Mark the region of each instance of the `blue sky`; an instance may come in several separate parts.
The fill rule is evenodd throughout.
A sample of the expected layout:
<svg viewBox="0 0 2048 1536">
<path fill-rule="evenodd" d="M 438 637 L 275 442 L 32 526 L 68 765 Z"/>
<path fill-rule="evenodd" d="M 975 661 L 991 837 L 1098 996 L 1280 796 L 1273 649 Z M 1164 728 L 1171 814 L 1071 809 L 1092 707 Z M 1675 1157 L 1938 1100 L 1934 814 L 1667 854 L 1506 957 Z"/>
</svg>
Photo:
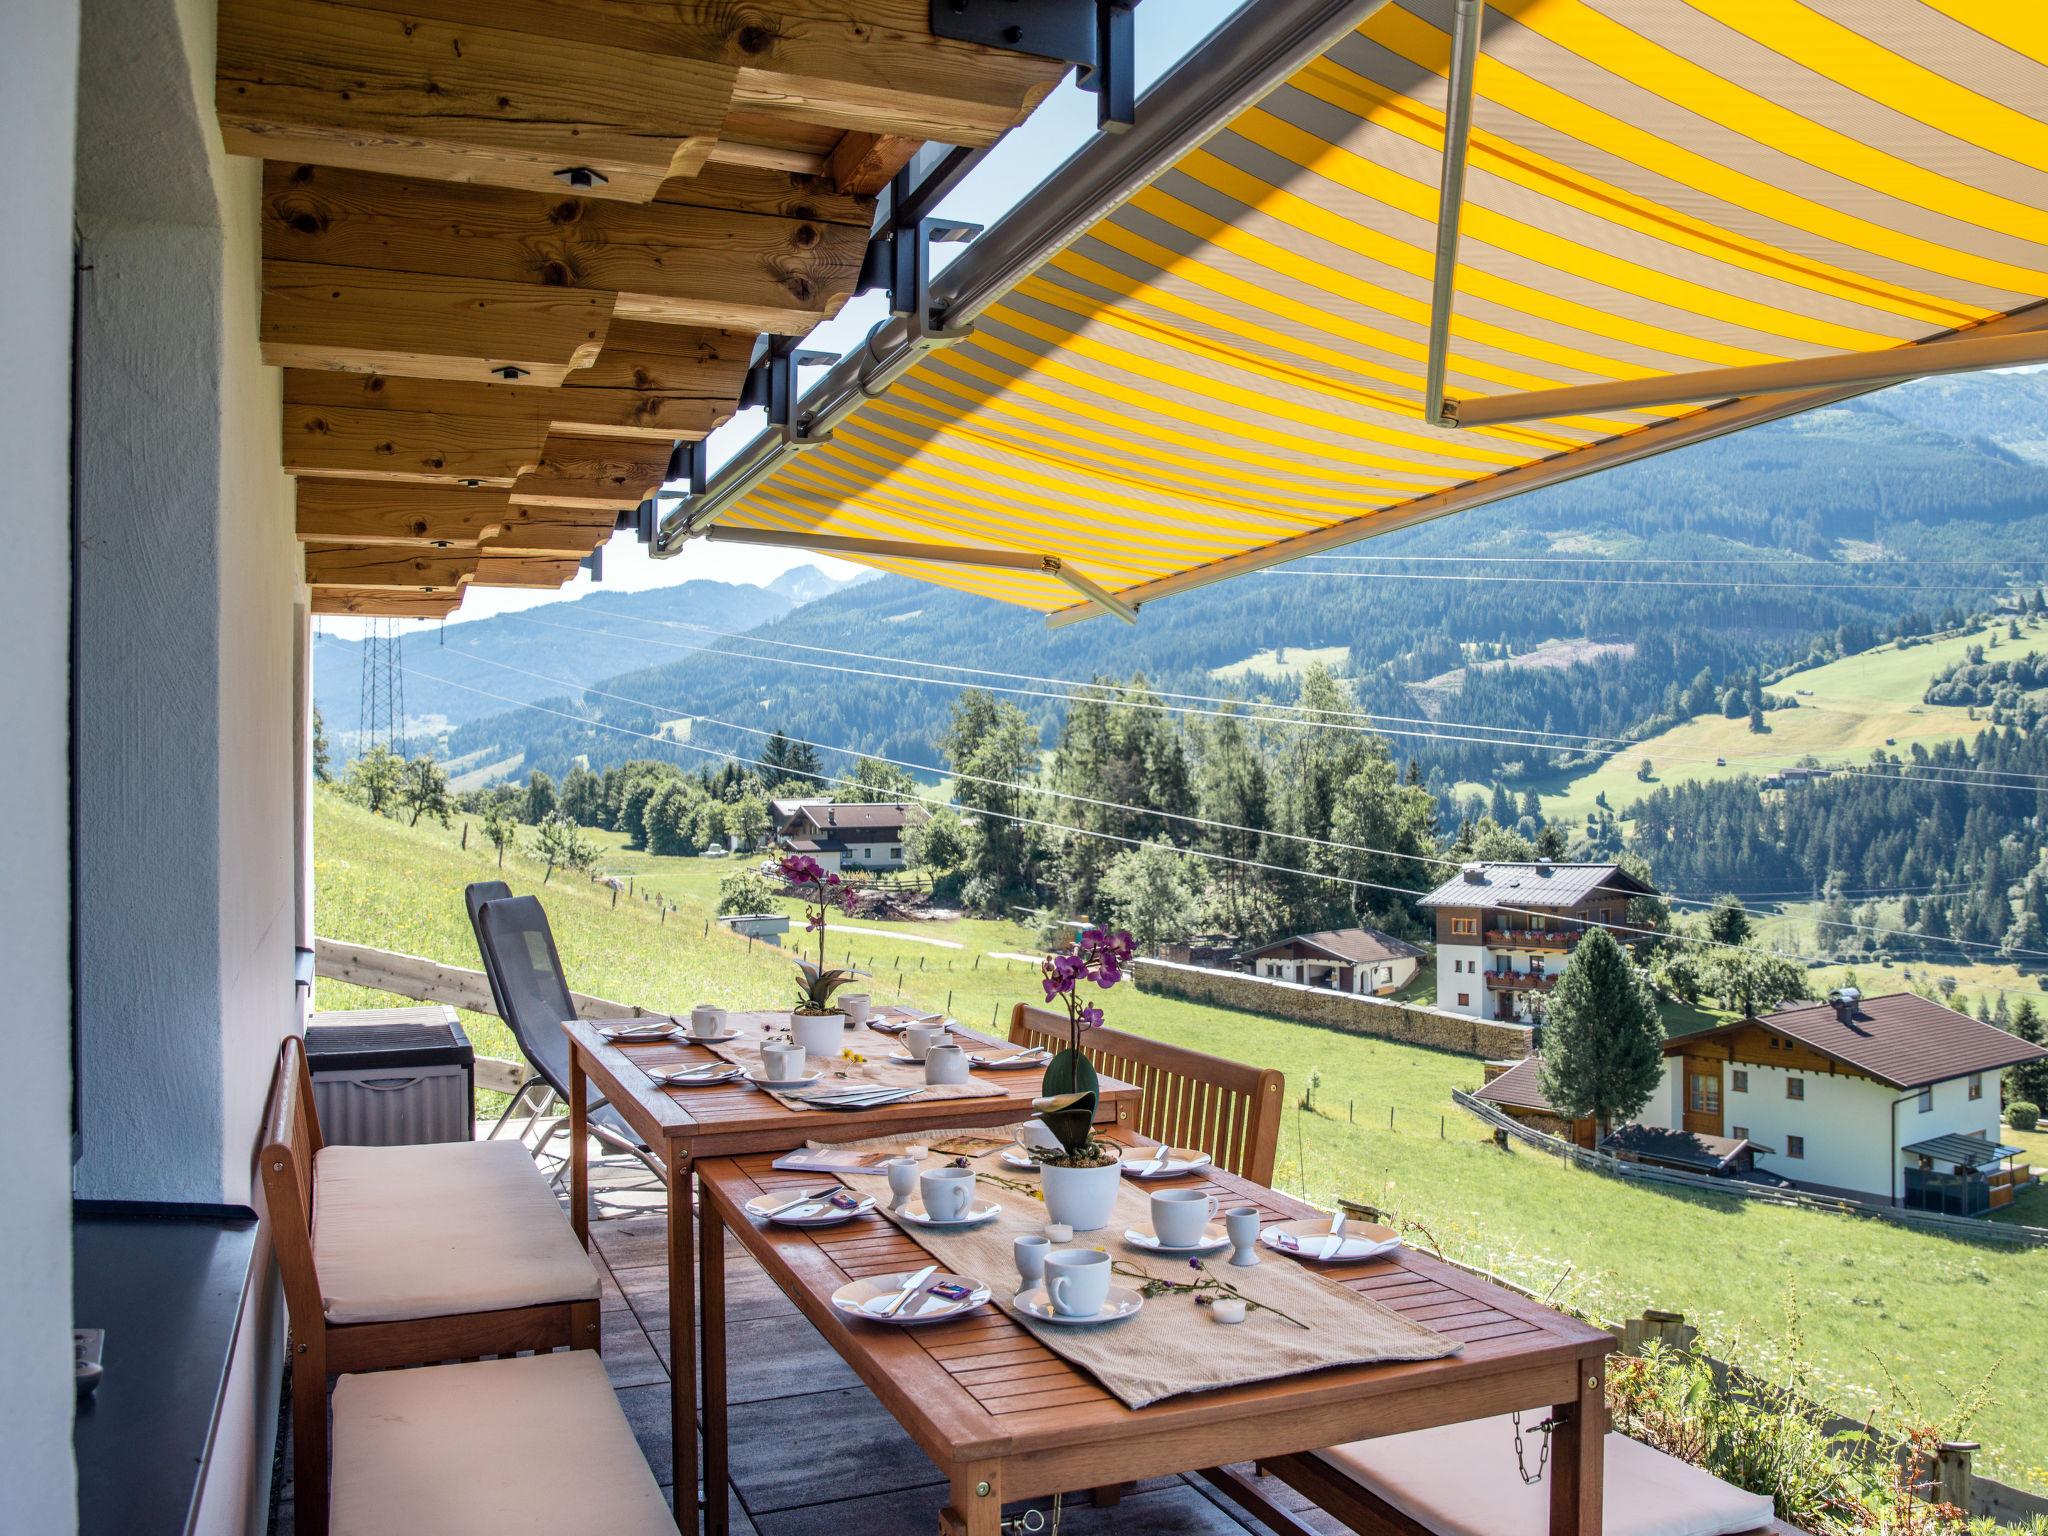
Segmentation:
<svg viewBox="0 0 2048 1536">
<path fill-rule="evenodd" d="M 939 208 L 943 216 L 986 225 L 995 221 L 1095 132 L 1096 97 L 1075 88 L 1070 79 L 1051 94 L 1027 122 L 1011 133 Z M 844 576 L 859 567 L 811 553 L 694 543 L 673 559 L 655 562 L 629 533 L 615 536 L 604 551 L 604 587 L 633 591 L 697 578 L 760 584 L 793 567 L 810 563 Z M 1155 0 L 1136 9 L 1137 69 L 1141 89 L 1162 75 L 1238 8 L 1238 0 Z M 472 588 L 448 622 L 461 622 L 580 596 L 593 589 L 588 574 L 560 591 Z M 808 344 L 829 353 L 850 350 L 887 313 L 885 296 L 871 293 L 850 300 L 839 316 L 815 329 Z M 754 409 L 740 414 L 709 439 L 714 470 L 761 430 L 762 412 Z M 349 637 L 361 633 L 362 621 L 328 617 L 321 621 L 322 630 Z M 961 248 L 939 247 L 941 266 Z M 813 383 L 821 370 L 805 370 L 804 384 Z"/>
</svg>

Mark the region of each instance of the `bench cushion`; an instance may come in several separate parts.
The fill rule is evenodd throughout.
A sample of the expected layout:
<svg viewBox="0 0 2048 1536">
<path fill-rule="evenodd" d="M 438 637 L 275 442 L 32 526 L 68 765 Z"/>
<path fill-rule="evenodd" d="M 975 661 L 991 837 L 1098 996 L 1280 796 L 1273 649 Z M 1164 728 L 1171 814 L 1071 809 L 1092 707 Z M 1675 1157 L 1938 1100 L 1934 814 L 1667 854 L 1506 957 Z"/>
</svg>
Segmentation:
<svg viewBox="0 0 2048 1536">
<path fill-rule="evenodd" d="M 331 1536 L 391 1536 L 404 1531 L 442 1536 L 556 1536 L 583 1531 L 613 1536 L 675 1536 L 676 1525 L 594 1351 L 579 1351 L 342 1376 L 332 1396 Z"/>
<path fill-rule="evenodd" d="M 543 1176 L 517 1141 L 386 1147 L 328 1146 L 317 1154 L 314 1167 L 314 1258 L 327 1321 L 336 1324 L 405 1320 L 594 1299 L 598 1293 L 597 1275 Z"/>
<path fill-rule="evenodd" d="M 1351 1443 L 1321 1453 L 1325 1459 L 1388 1503 L 1440 1536 L 1549 1536 L 1549 1479 L 1525 1485 L 1515 1458 L 1512 1418 L 1502 1416 Z M 1604 1445 L 1604 1536 L 1732 1536 L 1769 1527 L 1775 1517 L 1772 1499 L 1738 1489 L 1695 1466 L 1611 1431 Z M 1544 1440 L 1530 1429 L 1547 1416 L 1541 1412 L 1523 1414 L 1524 1459 L 1533 1473 Z"/>
</svg>

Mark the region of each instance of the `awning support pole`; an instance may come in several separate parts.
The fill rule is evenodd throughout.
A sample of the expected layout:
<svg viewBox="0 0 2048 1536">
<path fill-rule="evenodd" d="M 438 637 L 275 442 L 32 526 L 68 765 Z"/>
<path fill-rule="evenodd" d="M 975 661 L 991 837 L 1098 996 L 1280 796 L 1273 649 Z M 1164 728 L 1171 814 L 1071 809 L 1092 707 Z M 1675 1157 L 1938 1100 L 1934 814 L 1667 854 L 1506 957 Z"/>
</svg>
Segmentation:
<svg viewBox="0 0 2048 1536">
<path fill-rule="evenodd" d="M 1135 624 L 1139 621 L 1137 608 L 1119 598 L 1096 582 L 1068 566 L 1058 556 L 1045 556 L 1043 568 L 1105 611 L 1128 624 Z"/>
<path fill-rule="evenodd" d="M 1485 0 L 1456 0 L 1448 81 L 1431 311 L 1425 378 L 1425 419 L 1434 426 L 1456 426 L 1457 419 L 1445 411 L 1445 389 L 1473 101 L 1475 66 L 1480 49 Z"/>
<path fill-rule="evenodd" d="M 1766 364 L 1696 370 L 1648 378 L 1466 399 L 1453 405 L 1455 424 L 1471 428 L 1571 415 L 1594 415 L 1654 406 L 1747 397 L 1847 385 L 1878 386 L 1927 376 L 2048 362 L 2048 330 L 1924 341 L 1872 352 L 1838 354 Z"/>
</svg>

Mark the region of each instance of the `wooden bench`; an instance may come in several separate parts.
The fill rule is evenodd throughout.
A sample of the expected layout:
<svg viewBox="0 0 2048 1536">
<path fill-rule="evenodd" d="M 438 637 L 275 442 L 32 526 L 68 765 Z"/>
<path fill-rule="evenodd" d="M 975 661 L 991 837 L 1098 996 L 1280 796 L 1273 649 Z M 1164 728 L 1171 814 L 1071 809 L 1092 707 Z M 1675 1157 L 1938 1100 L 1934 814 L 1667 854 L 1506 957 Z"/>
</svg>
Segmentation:
<svg viewBox="0 0 2048 1536">
<path fill-rule="evenodd" d="M 1081 1051 L 1099 1072 L 1142 1088 L 1135 1128 L 1143 1135 L 1172 1146 L 1207 1152 L 1221 1168 L 1264 1185 L 1271 1183 L 1284 1100 L 1284 1074 L 1107 1028 L 1085 1031 Z M 1068 1041 L 1068 1024 L 1064 1014 L 1020 1002 L 1014 1007 L 1009 1034 L 1012 1043 L 1060 1051 Z"/>
<path fill-rule="evenodd" d="M 343 1376 L 333 1392 L 332 1536 L 387 1536 L 411 1531 L 441 1536 L 503 1536 L 512 1532 L 596 1532 L 608 1536 L 676 1536 L 675 1522 L 596 1354 L 573 1352 Z M 297 1518 L 302 1529 L 309 1509 L 302 1483 Z"/>
<path fill-rule="evenodd" d="M 525 1149 L 510 1141 L 379 1148 L 324 1145 L 301 1041 L 294 1035 L 281 1046 L 259 1162 L 268 1225 L 281 1272 L 292 1334 L 294 1447 L 301 1536 L 325 1536 L 328 1486 L 328 1376 L 552 1349 L 598 1349 L 600 1328 L 597 1273 Z"/>
</svg>

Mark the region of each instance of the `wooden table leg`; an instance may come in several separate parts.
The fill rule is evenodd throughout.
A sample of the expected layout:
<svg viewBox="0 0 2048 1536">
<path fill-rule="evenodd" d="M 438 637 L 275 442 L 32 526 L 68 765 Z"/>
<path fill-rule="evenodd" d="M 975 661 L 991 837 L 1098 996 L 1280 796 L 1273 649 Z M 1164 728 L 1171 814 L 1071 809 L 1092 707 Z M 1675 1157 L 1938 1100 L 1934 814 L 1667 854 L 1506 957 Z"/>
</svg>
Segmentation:
<svg viewBox="0 0 2048 1536">
<path fill-rule="evenodd" d="M 700 1528 L 697 1392 L 696 1284 L 692 1198 L 692 1166 L 689 1154 L 672 1143 L 665 1153 L 668 1198 L 667 1239 L 668 1246 L 673 1500 L 677 1526 L 683 1536 L 695 1536 Z"/>
<path fill-rule="evenodd" d="M 569 1128 L 571 1169 L 570 1200 L 572 1228 L 579 1242 L 588 1250 L 589 1244 L 589 1194 L 587 1084 L 579 1049 L 571 1039 L 568 1087 L 570 1105 Z"/>
<path fill-rule="evenodd" d="M 1601 1536 L 1603 1527 L 1604 1449 L 1607 1419 L 1604 1397 L 1604 1356 L 1580 1362 L 1576 1396 L 1572 1401 L 1554 1406 L 1549 1461 L 1551 1536 Z"/>
<path fill-rule="evenodd" d="M 706 1536 L 727 1536 L 729 1500 L 727 1376 L 725 1302 L 725 1227 L 713 1204 L 706 1199 L 699 1214 L 700 1281 L 702 1296 L 700 1319 L 702 1363 L 703 1467 Z"/>
<path fill-rule="evenodd" d="M 940 1512 L 940 1536 L 1000 1536 L 1002 1513 L 1002 1485 L 999 1465 L 989 1464 L 957 1470 L 951 1476 L 950 1503 Z"/>
</svg>

